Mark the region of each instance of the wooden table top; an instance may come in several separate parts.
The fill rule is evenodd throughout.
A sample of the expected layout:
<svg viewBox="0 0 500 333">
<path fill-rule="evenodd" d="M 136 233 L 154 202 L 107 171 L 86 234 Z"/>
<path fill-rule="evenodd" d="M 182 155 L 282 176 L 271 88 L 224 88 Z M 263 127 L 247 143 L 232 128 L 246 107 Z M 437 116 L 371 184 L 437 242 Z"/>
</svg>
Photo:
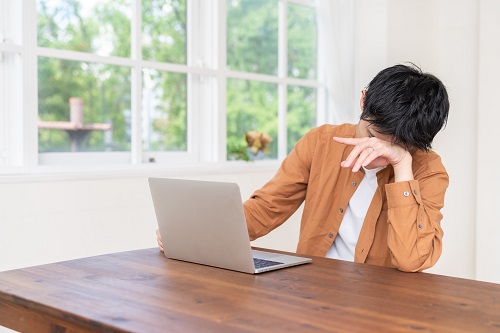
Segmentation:
<svg viewBox="0 0 500 333">
<path fill-rule="evenodd" d="M 24 332 L 240 332 L 326 332 L 400 332 L 404 331 L 435 332 L 500 332 L 500 284 L 489 283 L 422 273 L 405 273 L 392 269 L 361 264 L 314 257 L 312 263 L 256 275 L 252 275 L 167 259 L 156 249 L 146 249 L 81 259 L 4 272 L 0 272 L 0 325 Z"/>
</svg>

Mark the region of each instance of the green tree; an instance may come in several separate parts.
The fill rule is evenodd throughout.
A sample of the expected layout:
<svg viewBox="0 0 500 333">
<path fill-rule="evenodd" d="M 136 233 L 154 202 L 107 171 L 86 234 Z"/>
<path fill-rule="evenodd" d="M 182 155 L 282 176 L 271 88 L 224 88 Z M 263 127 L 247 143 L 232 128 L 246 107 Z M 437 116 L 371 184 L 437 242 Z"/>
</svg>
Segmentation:
<svg viewBox="0 0 500 333">
<path fill-rule="evenodd" d="M 278 2 L 263 0 L 227 0 L 228 15 L 227 58 L 228 67 L 230 70 L 276 75 L 278 65 Z M 270 135 L 273 140 L 268 158 L 277 158 L 278 120 L 277 85 L 237 80 L 228 80 L 227 89 L 227 144 L 228 158 L 246 146 L 243 136 L 246 131 L 256 130 Z M 316 79 L 316 26 L 314 9 L 289 3 L 287 28 L 288 42 L 288 75 L 294 78 Z M 295 142 L 316 124 L 316 90 L 295 86 L 288 88 L 287 121 L 287 139 L 288 151 L 294 146 Z"/>
<path fill-rule="evenodd" d="M 244 134 L 249 131 L 259 131 L 271 136 L 273 139 L 269 147 L 270 151 L 268 158 L 277 158 L 278 105 L 277 88 L 276 84 L 265 83 L 245 80 L 229 79 L 227 85 L 227 134 L 228 158 L 231 158 L 230 154 L 245 146 Z"/>
<path fill-rule="evenodd" d="M 177 0 L 142 0 L 142 22 L 143 40 L 142 55 L 144 59 L 172 63 L 186 64 L 187 55 L 186 46 L 187 48 L 186 23 L 186 2 Z"/>
<path fill-rule="evenodd" d="M 127 67 L 42 57 L 38 59 L 39 74 L 39 119 L 50 121 L 69 121 L 69 97 L 81 97 L 84 101 L 85 123 L 112 123 L 112 132 L 96 131 L 89 135 L 81 149 L 85 151 L 130 151 L 131 133 L 131 69 Z M 75 51 L 115 57 L 131 57 L 131 0 L 109 0 L 97 2 L 94 8 L 82 0 L 37 0 L 38 20 L 38 44 L 42 47 Z M 278 61 L 278 0 L 228 0 L 227 66 L 230 70 L 273 75 L 277 75 Z M 152 95 L 152 108 L 148 110 L 150 137 L 144 144 L 144 149 L 154 151 L 187 150 L 187 75 L 143 68 L 144 93 Z M 277 158 L 278 122 L 278 85 L 246 80 L 229 79 L 227 83 L 227 133 L 228 151 L 245 146 L 244 132 L 255 130 L 272 136 L 270 158 Z M 147 60 L 181 64 L 187 64 L 187 9 L 185 0 L 142 0 L 142 58 Z M 309 79 L 316 79 L 316 32 L 314 10 L 289 3 L 288 14 L 288 76 Z M 288 88 L 288 148 L 315 124 L 316 104 L 316 89 L 295 86 Z M 39 148 L 40 152 L 69 151 L 71 142 L 65 132 L 57 130 L 39 130 Z"/>
<path fill-rule="evenodd" d="M 69 117 L 69 97 L 81 97 L 84 101 L 84 118 L 86 123 L 111 123 L 113 126 L 111 139 L 106 139 L 106 133 L 95 131 L 85 140 L 82 150 L 89 151 L 118 150 L 130 150 L 131 94 L 131 68 L 54 59 L 39 57 L 39 116 L 42 120 L 67 121 Z M 83 2 L 74 0 L 39 0 L 38 5 L 38 44 L 43 47 L 123 57 L 131 57 L 131 25 L 130 20 L 131 0 L 110 0 L 99 3 L 84 16 Z M 143 55 L 152 60 L 186 63 L 186 10 L 185 1 L 143 1 L 143 30 L 150 34 L 152 43 L 143 47 Z M 164 115 L 152 123 L 153 130 L 157 131 L 161 141 L 152 143 L 154 150 L 186 150 L 186 75 L 170 74 L 153 76 L 154 88 L 163 93 L 155 97 L 161 100 L 156 111 Z M 41 129 L 39 133 L 39 151 L 68 151 L 70 147 L 70 140 L 63 131 Z M 171 35 L 166 43 L 161 43 L 162 36 Z"/>
<path fill-rule="evenodd" d="M 144 142 L 144 148 L 154 151 L 170 150 L 177 151 L 187 151 L 187 76 L 183 74 L 161 72 L 149 70 L 143 72 L 152 83 L 152 87 L 143 87 L 156 92 L 156 97 L 162 103 L 156 103 L 155 110 L 147 110 L 153 113 L 162 115 L 152 121 L 151 128 L 156 136 L 152 142 Z M 144 59 L 164 62 L 185 64 L 187 58 L 186 15 L 186 1 L 170 0 L 142 0 L 142 19 L 143 41 L 142 54 Z"/>
<path fill-rule="evenodd" d="M 38 95 L 39 115 L 40 120 L 61 121 L 69 121 L 69 97 L 81 97 L 84 102 L 84 123 L 112 123 L 111 139 L 105 140 L 106 134 L 101 131 L 93 131 L 86 139 L 81 149 L 85 151 L 93 151 L 114 150 L 121 151 L 130 149 L 130 68 L 41 57 L 38 59 L 39 87 Z M 83 16 L 81 2 L 74 0 L 49 1 L 40 0 L 38 4 L 38 44 L 43 47 L 101 54 L 120 56 L 128 56 L 130 52 L 130 20 L 125 13 L 129 0 L 110 1 L 108 6 L 101 4 L 92 9 L 91 15 Z M 39 133 L 39 152 L 58 151 L 68 151 L 70 147 L 70 140 L 64 131 L 41 129 Z M 103 36 L 109 37 L 109 45 Z M 122 36 L 126 33 L 127 37 Z"/>
<path fill-rule="evenodd" d="M 288 89 L 288 99 L 287 122 L 287 148 L 289 153 L 292 150 L 298 140 L 308 132 L 312 128 L 316 125 L 316 89 L 296 86 L 290 86 Z"/>
<path fill-rule="evenodd" d="M 276 75 L 278 67 L 278 0 L 227 0 L 227 6 L 228 10 L 227 19 L 227 64 L 229 69 L 237 71 L 251 72 Z"/>
<path fill-rule="evenodd" d="M 316 79 L 317 75 L 317 51 L 316 15 L 314 8 L 307 8 L 301 5 L 289 4 L 287 18 L 287 31 L 288 41 L 287 45 L 288 55 L 288 76 L 293 77 L 307 79 Z"/>
</svg>

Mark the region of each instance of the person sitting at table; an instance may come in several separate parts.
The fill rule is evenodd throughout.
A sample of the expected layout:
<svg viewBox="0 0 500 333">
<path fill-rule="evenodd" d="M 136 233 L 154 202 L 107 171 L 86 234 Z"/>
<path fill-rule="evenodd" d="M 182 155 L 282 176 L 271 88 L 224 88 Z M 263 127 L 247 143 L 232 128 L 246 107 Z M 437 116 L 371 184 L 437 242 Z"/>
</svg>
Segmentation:
<svg viewBox="0 0 500 333">
<path fill-rule="evenodd" d="M 430 148 L 435 135 L 446 125 L 449 109 L 449 102 L 446 88 L 438 78 L 413 65 L 394 65 L 379 72 L 361 93 L 360 103 L 361 115 L 358 124 L 324 125 L 311 130 L 300 140 L 282 163 L 275 176 L 243 203 L 250 241 L 265 235 L 283 223 L 305 202 L 301 223 L 297 253 L 391 267 L 410 272 L 420 271 L 433 266 L 441 255 L 443 231 L 440 225 L 445 194 L 450 180 L 438 154 Z M 164 250 L 158 230 L 157 238 L 160 249 Z"/>
</svg>

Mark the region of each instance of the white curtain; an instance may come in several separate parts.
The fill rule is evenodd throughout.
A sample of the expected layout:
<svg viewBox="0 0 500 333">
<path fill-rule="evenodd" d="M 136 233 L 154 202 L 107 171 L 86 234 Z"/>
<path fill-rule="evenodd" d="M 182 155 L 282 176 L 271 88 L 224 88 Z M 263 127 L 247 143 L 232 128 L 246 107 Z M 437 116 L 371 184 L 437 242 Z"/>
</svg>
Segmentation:
<svg viewBox="0 0 500 333">
<path fill-rule="evenodd" d="M 316 0 L 316 7 L 318 27 L 318 80 L 326 84 L 326 90 L 319 95 L 319 113 L 324 113 L 324 118 L 319 118 L 320 122 L 334 124 L 349 122 L 357 122 L 360 113 L 359 105 L 356 101 L 355 73 L 354 66 L 355 62 L 354 49 L 354 0 Z"/>
</svg>

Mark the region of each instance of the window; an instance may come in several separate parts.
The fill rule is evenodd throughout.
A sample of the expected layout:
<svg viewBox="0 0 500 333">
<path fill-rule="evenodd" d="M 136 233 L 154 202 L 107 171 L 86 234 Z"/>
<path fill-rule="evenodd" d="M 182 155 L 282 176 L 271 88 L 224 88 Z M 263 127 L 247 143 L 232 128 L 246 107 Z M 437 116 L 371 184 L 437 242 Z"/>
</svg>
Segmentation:
<svg viewBox="0 0 500 333">
<path fill-rule="evenodd" d="M 293 147 L 296 141 L 317 123 L 316 91 L 320 86 L 317 80 L 317 33 L 316 14 L 314 8 L 309 5 L 299 4 L 291 1 L 265 0 L 227 0 L 227 67 L 229 71 L 227 83 L 227 148 L 228 158 L 246 146 L 243 136 L 245 132 L 254 131 L 265 133 L 272 138 L 268 148 L 268 154 L 263 154 L 263 158 L 283 158 Z"/>
<path fill-rule="evenodd" d="M 281 159 L 292 149 L 295 142 L 318 122 L 318 90 L 324 88 L 317 78 L 317 55 L 316 12 L 311 0 L 45 0 L 28 1 L 0 0 L 0 168 L 31 168 L 42 165 L 123 164 L 221 162 L 240 158 L 235 152 L 263 159 Z M 271 137 L 267 149 L 257 155 L 248 150 L 245 134 L 252 131 L 260 132 Z"/>
<path fill-rule="evenodd" d="M 289 4 L 288 9 L 287 21 L 288 53 L 288 76 L 294 78 L 309 80 L 317 80 L 317 51 L 316 14 L 312 8 L 305 8 L 299 5 Z M 287 130 L 287 152 L 291 151 L 295 143 L 310 129 L 316 125 L 317 121 L 317 98 L 316 87 L 301 85 L 288 85 Z"/>
</svg>

